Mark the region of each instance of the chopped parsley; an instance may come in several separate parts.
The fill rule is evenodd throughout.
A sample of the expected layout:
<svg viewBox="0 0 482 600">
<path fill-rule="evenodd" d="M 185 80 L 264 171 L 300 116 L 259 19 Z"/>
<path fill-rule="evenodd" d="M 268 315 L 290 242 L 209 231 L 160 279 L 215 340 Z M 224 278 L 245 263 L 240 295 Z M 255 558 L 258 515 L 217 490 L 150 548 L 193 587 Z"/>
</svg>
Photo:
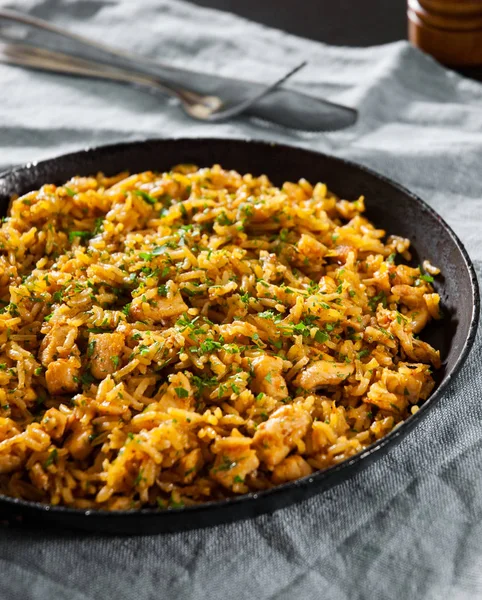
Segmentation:
<svg viewBox="0 0 482 600">
<path fill-rule="evenodd" d="M 325 332 L 319 329 L 318 329 L 315 334 L 314 338 L 316 342 L 320 343 L 324 343 L 330 340 L 330 336 Z"/>
<path fill-rule="evenodd" d="M 200 396 L 204 390 L 216 387 L 218 383 L 218 380 L 216 376 L 208 377 L 203 378 L 195 375 L 193 375 L 191 380 L 193 385 L 196 387 L 197 391 L 196 395 Z"/>
<path fill-rule="evenodd" d="M 103 217 L 100 217 L 95 219 L 95 223 L 93 231 L 93 235 L 95 236 L 99 234 L 101 231 L 103 227 Z"/>
<path fill-rule="evenodd" d="M 208 353 L 222 348 L 222 344 L 220 342 L 216 341 L 211 338 L 206 338 L 200 345 L 199 349 L 201 353 Z"/>
<path fill-rule="evenodd" d="M 58 455 L 58 451 L 57 449 L 53 449 L 50 453 L 44 464 L 44 467 L 47 468 L 57 461 Z"/>
<path fill-rule="evenodd" d="M 68 236 L 71 243 L 77 238 L 79 238 L 83 240 L 87 240 L 91 238 L 92 237 L 92 233 L 88 231 L 70 231 Z"/>
<path fill-rule="evenodd" d="M 175 388 L 174 388 L 176 393 L 179 398 L 187 398 L 189 395 L 189 391 L 182 387 L 177 387 Z"/>
<path fill-rule="evenodd" d="M 143 190 L 134 190 L 133 194 L 139 197 L 140 197 L 146 202 L 151 205 L 153 205 L 157 202 L 156 198 L 155 198 L 148 193 Z"/>
<path fill-rule="evenodd" d="M 370 308 L 373 312 L 376 311 L 377 307 L 379 303 L 383 303 L 382 304 L 385 309 L 387 305 L 386 295 L 383 291 L 369 300 L 368 304 Z"/>
<path fill-rule="evenodd" d="M 172 508 L 183 508 L 185 505 L 183 501 L 181 499 L 178 503 L 174 498 L 172 493 L 171 496 L 169 503 L 169 507 Z"/>
<path fill-rule="evenodd" d="M 81 379 L 82 384 L 87 385 L 88 385 L 92 384 L 95 380 L 95 379 L 90 372 L 87 372 L 83 374 L 80 379 Z"/>
<path fill-rule="evenodd" d="M 93 340 L 89 342 L 87 348 L 87 356 L 90 357 L 94 354 L 95 348 L 97 341 L 95 340 Z"/>
<path fill-rule="evenodd" d="M 221 460 L 221 461 L 222 462 L 211 470 L 215 473 L 219 471 L 228 471 L 235 467 L 237 465 L 237 461 L 234 461 L 227 456 L 223 456 Z"/>
<path fill-rule="evenodd" d="M 143 476 L 143 471 L 144 470 L 140 469 L 136 478 L 134 482 L 134 486 L 136 486 L 144 480 L 145 482 L 145 478 Z"/>
</svg>

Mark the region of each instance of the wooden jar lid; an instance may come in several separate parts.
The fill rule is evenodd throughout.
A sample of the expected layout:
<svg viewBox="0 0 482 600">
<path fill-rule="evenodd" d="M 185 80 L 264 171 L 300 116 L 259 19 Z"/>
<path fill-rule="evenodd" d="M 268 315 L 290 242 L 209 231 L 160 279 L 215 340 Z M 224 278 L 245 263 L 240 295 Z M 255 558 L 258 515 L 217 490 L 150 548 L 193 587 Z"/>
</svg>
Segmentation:
<svg viewBox="0 0 482 600">
<path fill-rule="evenodd" d="M 443 14 L 452 14 L 456 16 L 461 15 L 477 14 L 482 12 L 482 3 L 478 0 L 419 0 L 422 7 L 431 12 Z"/>
<path fill-rule="evenodd" d="M 482 65 L 482 0 L 460 0 L 456 2 L 443 0 L 408 0 L 408 22 L 409 38 L 412 43 L 444 64 L 456 66 L 467 66 Z"/>
</svg>

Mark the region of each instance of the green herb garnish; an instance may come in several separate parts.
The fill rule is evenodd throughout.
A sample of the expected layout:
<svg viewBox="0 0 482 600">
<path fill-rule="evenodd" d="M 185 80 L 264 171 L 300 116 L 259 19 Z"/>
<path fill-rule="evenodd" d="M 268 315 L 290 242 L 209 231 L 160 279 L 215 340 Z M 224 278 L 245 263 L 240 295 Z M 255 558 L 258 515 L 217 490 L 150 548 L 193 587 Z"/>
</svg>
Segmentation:
<svg viewBox="0 0 482 600">
<path fill-rule="evenodd" d="M 187 398 L 189 395 L 189 391 L 182 387 L 177 387 L 175 388 L 174 388 L 176 393 L 179 398 Z"/>
<path fill-rule="evenodd" d="M 140 197 L 146 202 L 151 205 L 153 205 L 157 202 L 156 198 L 152 197 L 152 196 L 143 190 L 134 190 L 133 194 L 139 197 Z"/>
<path fill-rule="evenodd" d="M 47 468 L 55 462 L 57 461 L 58 453 L 57 449 L 53 449 L 50 453 L 47 459 L 44 464 L 44 467 Z"/>
<path fill-rule="evenodd" d="M 71 243 L 77 238 L 79 238 L 85 240 L 89 239 L 92 237 L 92 233 L 88 231 L 70 231 L 68 236 Z"/>
</svg>

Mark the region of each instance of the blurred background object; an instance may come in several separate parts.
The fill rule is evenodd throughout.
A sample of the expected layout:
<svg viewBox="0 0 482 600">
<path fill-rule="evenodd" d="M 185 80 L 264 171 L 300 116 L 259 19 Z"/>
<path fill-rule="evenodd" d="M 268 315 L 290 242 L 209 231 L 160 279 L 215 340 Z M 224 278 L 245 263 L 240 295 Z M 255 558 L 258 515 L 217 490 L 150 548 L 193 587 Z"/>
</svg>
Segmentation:
<svg viewBox="0 0 482 600">
<path fill-rule="evenodd" d="M 410 41 L 416 46 L 435 57 L 439 61 L 450 66 L 471 66 L 482 65 L 482 0 L 408 0 L 408 29 Z"/>
<path fill-rule="evenodd" d="M 387 43 L 406 38 L 406 0 L 336 0 L 313 0 L 309 1 L 291 0 L 278 0 L 271 2 L 255 0 L 191 0 L 197 5 L 232 12 L 251 20 L 300 36 L 329 44 L 352 46 L 369 46 Z"/>
<path fill-rule="evenodd" d="M 195 4 L 232 12 L 249 19 L 301 36 L 329 44 L 351 46 L 372 46 L 409 38 L 412 43 L 441 62 L 456 69 L 467 76 L 482 80 L 482 0 L 336 0 L 317 0 L 301 2 L 297 0 L 277 0 L 275 9 L 272 3 L 255 0 L 192 0 Z"/>
</svg>

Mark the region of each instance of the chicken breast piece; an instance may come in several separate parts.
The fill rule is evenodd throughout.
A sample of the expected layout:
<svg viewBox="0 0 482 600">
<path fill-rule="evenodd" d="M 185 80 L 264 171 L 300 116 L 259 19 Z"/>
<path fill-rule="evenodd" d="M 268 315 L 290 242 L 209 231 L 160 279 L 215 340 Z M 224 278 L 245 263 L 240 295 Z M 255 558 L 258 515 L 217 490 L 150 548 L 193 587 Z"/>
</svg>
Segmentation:
<svg viewBox="0 0 482 600">
<path fill-rule="evenodd" d="M 93 432 L 93 428 L 90 426 L 84 426 L 79 422 L 75 422 L 72 427 L 72 432 L 64 444 L 64 446 L 70 453 L 74 459 L 83 460 L 92 452 L 93 448 L 91 441 L 91 436 Z"/>
<path fill-rule="evenodd" d="M 311 474 L 313 469 L 308 462 L 298 455 L 293 455 L 286 458 L 274 468 L 272 479 L 273 483 L 280 484 L 288 481 L 292 481 Z"/>
<path fill-rule="evenodd" d="M 163 393 L 158 402 L 158 409 L 165 412 L 170 408 L 173 408 L 185 410 L 190 410 L 194 408 L 194 400 L 193 391 L 189 380 L 184 373 L 177 373 L 169 376 L 169 384 L 166 391 Z"/>
<path fill-rule="evenodd" d="M 441 366 L 440 351 L 436 350 L 427 343 L 413 337 L 412 333 L 406 332 L 401 324 L 395 322 L 391 324 L 391 329 L 400 341 L 402 347 L 407 357 L 414 361 L 424 363 L 431 363 L 438 370 Z"/>
<path fill-rule="evenodd" d="M 60 439 L 64 434 L 67 422 L 67 416 L 61 412 L 57 409 L 52 407 L 46 411 L 41 421 L 41 425 L 45 432 L 49 434 L 52 439 Z"/>
<path fill-rule="evenodd" d="M 324 360 L 320 360 L 315 362 L 302 371 L 295 380 L 296 384 L 306 390 L 312 390 L 318 387 L 329 385 L 339 385 L 354 372 L 354 364 L 350 363 L 346 363 L 332 362 Z"/>
<path fill-rule="evenodd" d="M 372 384 L 367 394 L 366 401 L 368 403 L 376 406 L 382 410 L 390 412 L 398 416 L 402 415 L 403 411 L 407 408 L 408 400 L 402 396 L 396 394 L 388 391 L 386 384 L 383 380 L 381 380 Z"/>
<path fill-rule="evenodd" d="M 366 403 L 376 405 L 382 410 L 390 412 L 395 415 L 400 416 L 407 408 L 409 404 L 416 404 L 421 400 L 425 400 L 433 389 L 434 383 L 431 377 L 429 367 L 424 364 L 415 365 L 412 363 L 409 367 L 403 363 L 399 363 L 397 371 L 386 368 L 383 369 L 380 380 L 371 385 L 366 398 Z"/>
<path fill-rule="evenodd" d="M 105 379 L 106 376 L 113 373 L 119 368 L 120 362 L 120 357 L 124 348 L 124 334 L 117 332 L 112 333 L 90 334 L 89 339 L 88 355 L 90 352 L 91 366 L 91 374 L 98 379 Z"/>
<path fill-rule="evenodd" d="M 423 296 L 425 289 L 424 287 L 415 287 L 403 284 L 392 286 L 391 290 L 392 294 L 396 297 L 398 301 L 405 305 L 409 308 L 414 309 L 424 305 Z"/>
<path fill-rule="evenodd" d="M 278 400 L 282 400 L 289 395 L 287 386 L 285 381 L 281 374 L 283 367 L 283 360 L 279 357 L 273 357 L 268 355 L 264 355 L 255 358 L 252 362 L 255 378 L 252 385 L 253 390 L 257 393 L 262 392 Z"/>
<path fill-rule="evenodd" d="M 188 310 L 188 308 L 179 292 L 170 298 L 156 295 L 148 300 L 148 302 L 144 301 L 142 296 L 137 297 L 132 301 L 130 309 L 130 316 L 137 320 L 142 320 L 149 319 L 156 323 L 168 318 L 177 316 Z"/>
<path fill-rule="evenodd" d="M 80 361 L 75 356 L 68 359 L 60 359 L 50 363 L 47 368 L 45 375 L 48 390 L 50 394 L 55 395 L 69 394 L 78 390 L 79 381 Z"/>
<path fill-rule="evenodd" d="M 66 358 L 71 355 L 78 332 L 77 328 L 69 325 L 56 325 L 46 334 L 41 343 L 39 356 L 40 360 L 44 366 L 48 366 L 51 362 L 60 358 Z"/>
<path fill-rule="evenodd" d="M 200 448 L 196 448 L 190 452 L 179 460 L 176 471 L 182 479 L 184 483 L 190 483 L 197 476 L 198 472 L 204 465 L 204 459 Z"/>
<path fill-rule="evenodd" d="M 216 459 L 214 465 L 210 471 L 211 478 L 217 481 L 226 488 L 231 489 L 235 486 L 243 483 L 247 475 L 258 468 L 259 464 L 259 460 L 255 450 L 251 449 L 252 439 L 241 436 L 231 436 L 219 439 L 212 445 L 212 450 L 216 455 Z"/>
<path fill-rule="evenodd" d="M 294 265 L 305 266 L 309 265 L 310 270 L 317 272 L 321 272 L 325 263 L 323 259 L 327 251 L 327 247 L 316 239 L 315 237 L 306 234 L 302 234 L 296 246 L 298 251 L 293 258 Z"/>
<path fill-rule="evenodd" d="M 257 454 L 261 461 L 271 468 L 280 463 L 306 434 L 312 421 L 311 415 L 305 409 L 300 406 L 295 404 L 284 406 L 275 411 L 268 419 L 258 427 L 253 439 L 253 446 L 256 450 Z"/>
</svg>

